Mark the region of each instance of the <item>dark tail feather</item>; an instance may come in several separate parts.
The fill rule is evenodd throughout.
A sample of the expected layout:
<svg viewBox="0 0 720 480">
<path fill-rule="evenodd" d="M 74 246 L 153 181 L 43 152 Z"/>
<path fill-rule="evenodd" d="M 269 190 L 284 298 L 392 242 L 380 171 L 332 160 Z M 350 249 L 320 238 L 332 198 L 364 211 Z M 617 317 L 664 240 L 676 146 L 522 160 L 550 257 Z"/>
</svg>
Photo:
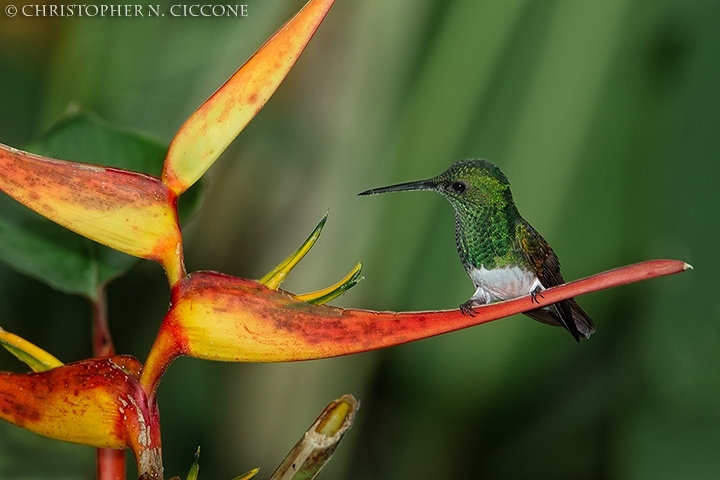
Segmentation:
<svg viewBox="0 0 720 480">
<path fill-rule="evenodd" d="M 573 298 L 568 301 L 570 302 L 573 320 L 578 330 L 583 337 L 587 339 L 595 332 L 595 326 L 592 320 L 589 316 Z"/>
<path fill-rule="evenodd" d="M 530 311 L 524 314 L 542 323 L 555 326 L 561 326 L 568 330 L 579 343 L 580 337 L 588 339 L 595 330 L 595 326 L 590 318 L 574 299 L 570 299 L 550 306 Z"/>
</svg>

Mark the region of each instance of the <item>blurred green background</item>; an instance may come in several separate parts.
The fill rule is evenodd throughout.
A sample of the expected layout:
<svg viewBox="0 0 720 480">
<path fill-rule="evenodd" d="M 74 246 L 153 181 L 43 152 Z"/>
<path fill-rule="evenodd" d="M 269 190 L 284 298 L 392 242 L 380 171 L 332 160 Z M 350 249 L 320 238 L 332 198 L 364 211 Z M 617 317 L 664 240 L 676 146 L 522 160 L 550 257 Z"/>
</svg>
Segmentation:
<svg viewBox="0 0 720 480">
<path fill-rule="evenodd" d="M 518 209 L 554 245 L 567 280 L 650 258 L 680 258 L 696 266 L 693 272 L 594 294 L 578 299 L 598 324 L 592 339 L 577 346 L 566 332 L 517 317 L 383 351 L 342 358 L 293 364 L 220 364 L 180 358 L 165 375 L 159 391 L 166 475 L 185 475 L 197 445 L 202 445 L 201 479 L 228 479 L 258 465 L 265 479 L 330 399 L 351 392 L 363 402 L 356 423 L 321 479 L 481 478 L 486 479 L 720 479 L 720 314 L 712 272 L 720 271 L 720 3 L 714 0 L 501 1 L 455 0 L 339 0 L 280 90 L 208 173 L 205 206 L 185 231 L 188 270 L 209 269 L 257 279 L 301 243 L 329 207 L 331 215 L 319 244 L 283 286 L 294 293 L 314 290 L 336 281 L 361 259 L 365 280 L 335 304 L 372 309 L 410 310 L 455 308 L 474 292 L 455 253 L 452 208 L 438 195 L 419 193 L 363 198 L 355 194 L 367 188 L 433 176 L 461 157 L 485 157 L 497 163 L 510 178 Z M 21 148 L 44 131 L 74 101 L 112 122 L 169 142 L 175 130 L 273 31 L 302 5 L 302 1 L 249 0 L 247 18 L 0 18 L 0 142 Z M 0 326 L 30 339 L 67 363 L 91 356 L 89 304 L 0 266 Z M 146 262 L 109 287 L 110 319 L 117 350 L 145 359 L 170 297 L 160 266 Z M 0 479 L 88 479 L 94 476 L 94 449 L 48 440 L 4 423 L 0 425 Z M 2 370 L 24 370 L 10 355 L 0 355 Z"/>
</svg>

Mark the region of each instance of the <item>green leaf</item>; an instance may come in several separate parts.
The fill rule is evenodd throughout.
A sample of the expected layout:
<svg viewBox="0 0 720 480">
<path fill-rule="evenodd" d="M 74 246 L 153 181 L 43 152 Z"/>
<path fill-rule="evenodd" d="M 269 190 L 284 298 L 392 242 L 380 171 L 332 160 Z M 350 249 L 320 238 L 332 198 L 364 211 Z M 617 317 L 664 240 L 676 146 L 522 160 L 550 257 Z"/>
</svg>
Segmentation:
<svg viewBox="0 0 720 480">
<path fill-rule="evenodd" d="M 32 211 L 0 193 L 0 261 L 63 292 L 83 295 L 94 300 L 103 286 L 113 279 L 125 273 L 140 260 L 96 243 L 62 227 Z M 154 175 L 160 175 L 167 146 L 148 137 L 112 127 L 93 115 L 77 108 L 73 108 L 37 141 L 27 147 L 27 151 L 54 158 L 97 164 L 132 170 Z M 179 203 L 180 220 L 188 218 L 199 207 L 201 188 L 192 188 L 184 195 Z"/>
</svg>

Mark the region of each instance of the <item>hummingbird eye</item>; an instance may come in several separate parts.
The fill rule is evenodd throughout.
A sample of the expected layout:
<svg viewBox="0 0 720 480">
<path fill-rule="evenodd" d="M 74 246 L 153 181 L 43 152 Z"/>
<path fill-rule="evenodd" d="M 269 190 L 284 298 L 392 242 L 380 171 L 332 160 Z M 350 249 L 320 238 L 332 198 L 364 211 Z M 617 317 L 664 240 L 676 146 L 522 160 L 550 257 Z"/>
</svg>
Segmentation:
<svg viewBox="0 0 720 480">
<path fill-rule="evenodd" d="M 457 194 L 460 194 L 464 193 L 467 189 L 467 184 L 463 181 L 455 181 L 449 186 L 448 190 L 449 190 Z"/>
</svg>

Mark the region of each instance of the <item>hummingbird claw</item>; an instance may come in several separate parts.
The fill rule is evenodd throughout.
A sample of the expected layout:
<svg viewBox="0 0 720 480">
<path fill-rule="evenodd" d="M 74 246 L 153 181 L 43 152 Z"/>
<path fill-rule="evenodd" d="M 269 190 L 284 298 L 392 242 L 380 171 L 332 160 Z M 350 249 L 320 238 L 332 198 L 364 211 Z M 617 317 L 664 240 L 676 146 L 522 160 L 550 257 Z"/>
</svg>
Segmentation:
<svg viewBox="0 0 720 480">
<path fill-rule="evenodd" d="M 459 306 L 459 308 L 463 315 L 474 317 L 475 313 L 473 309 L 474 305 L 472 301 L 472 300 L 469 301 L 464 303 Z"/>
<path fill-rule="evenodd" d="M 539 303 L 539 302 L 536 297 L 544 298 L 544 297 L 541 292 L 542 291 L 541 287 L 538 286 L 530 292 L 531 299 L 532 303 Z"/>
</svg>

